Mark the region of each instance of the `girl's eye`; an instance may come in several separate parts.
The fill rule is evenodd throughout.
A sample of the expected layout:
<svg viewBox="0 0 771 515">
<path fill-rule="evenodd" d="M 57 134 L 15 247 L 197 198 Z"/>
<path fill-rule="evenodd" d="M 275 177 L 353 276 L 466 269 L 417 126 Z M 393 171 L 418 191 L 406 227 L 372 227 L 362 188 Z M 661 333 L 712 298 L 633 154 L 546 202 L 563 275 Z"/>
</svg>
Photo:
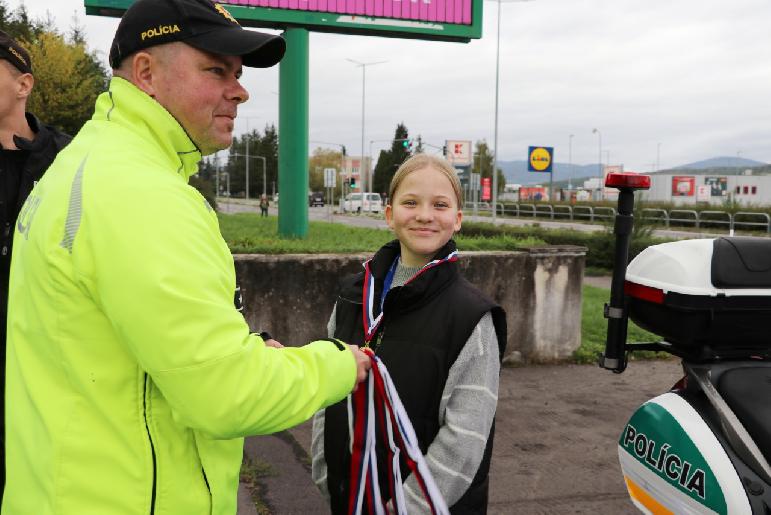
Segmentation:
<svg viewBox="0 0 771 515">
<path fill-rule="evenodd" d="M 213 67 L 209 68 L 209 71 L 217 75 L 224 75 L 225 71 L 224 68 L 218 67 Z"/>
<path fill-rule="evenodd" d="M 402 204 L 406 206 L 410 206 L 411 207 L 416 205 L 416 202 L 413 200 L 404 200 Z"/>
<path fill-rule="evenodd" d="M 448 204 L 443 202 L 440 202 L 435 204 L 435 207 L 440 208 L 445 208 L 449 207 Z"/>
</svg>

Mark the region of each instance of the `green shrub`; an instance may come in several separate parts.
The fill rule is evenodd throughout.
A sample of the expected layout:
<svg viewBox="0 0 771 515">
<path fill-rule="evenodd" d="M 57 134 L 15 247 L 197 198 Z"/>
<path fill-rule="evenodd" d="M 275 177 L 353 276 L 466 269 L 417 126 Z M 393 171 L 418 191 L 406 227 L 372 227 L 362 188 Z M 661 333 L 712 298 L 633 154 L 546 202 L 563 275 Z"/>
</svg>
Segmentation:
<svg viewBox="0 0 771 515">
<path fill-rule="evenodd" d="M 587 232 L 564 229 L 546 229 L 536 225 L 528 226 L 495 225 L 486 223 L 474 222 L 476 223 L 464 223 L 461 234 L 469 236 L 476 236 L 494 238 L 503 235 L 518 239 L 531 238 L 538 240 L 550 245 L 574 245 L 586 247 L 587 251 L 586 266 L 608 270 L 613 268 L 615 241 L 615 237 L 609 228 L 603 231 Z M 634 232 L 629 254 L 630 260 L 648 246 L 664 242 L 669 240 L 653 237 L 647 229 Z"/>
</svg>

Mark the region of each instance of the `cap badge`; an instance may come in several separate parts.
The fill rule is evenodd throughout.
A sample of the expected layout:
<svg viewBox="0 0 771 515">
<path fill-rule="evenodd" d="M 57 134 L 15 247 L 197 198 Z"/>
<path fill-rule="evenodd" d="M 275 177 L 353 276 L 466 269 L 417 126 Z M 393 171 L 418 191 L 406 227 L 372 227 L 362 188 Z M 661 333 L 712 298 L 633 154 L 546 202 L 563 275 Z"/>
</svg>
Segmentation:
<svg viewBox="0 0 771 515">
<path fill-rule="evenodd" d="M 236 24 L 240 25 L 236 19 L 231 15 L 229 11 L 227 11 L 224 7 L 219 4 L 215 3 L 214 6 L 217 11 L 224 17 L 230 21 Z"/>
</svg>

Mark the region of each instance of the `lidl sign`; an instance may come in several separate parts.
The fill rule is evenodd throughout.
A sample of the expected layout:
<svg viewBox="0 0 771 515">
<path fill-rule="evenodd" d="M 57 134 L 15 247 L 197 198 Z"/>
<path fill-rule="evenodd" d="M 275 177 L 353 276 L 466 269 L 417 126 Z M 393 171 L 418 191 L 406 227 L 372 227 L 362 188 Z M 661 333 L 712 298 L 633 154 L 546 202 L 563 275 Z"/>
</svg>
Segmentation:
<svg viewBox="0 0 771 515">
<path fill-rule="evenodd" d="M 248 26 L 282 29 L 291 26 L 301 26 L 315 31 L 463 42 L 482 37 L 482 0 L 219 0 L 220 4 L 243 25 Z M 120 16 L 135 0 L 84 0 L 87 15 Z"/>
<path fill-rule="evenodd" d="M 530 146 L 528 153 L 528 172 L 542 172 L 551 173 L 552 171 L 553 155 L 553 147 L 534 146 Z"/>
</svg>

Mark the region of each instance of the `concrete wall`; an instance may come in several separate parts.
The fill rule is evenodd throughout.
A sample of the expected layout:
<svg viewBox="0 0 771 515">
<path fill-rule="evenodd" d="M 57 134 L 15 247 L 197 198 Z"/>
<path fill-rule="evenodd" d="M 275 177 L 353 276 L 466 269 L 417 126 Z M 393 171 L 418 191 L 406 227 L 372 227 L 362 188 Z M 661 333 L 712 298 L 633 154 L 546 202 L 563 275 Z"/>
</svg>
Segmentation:
<svg viewBox="0 0 771 515">
<path fill-rule="evenodd" d="M 459 264 L 465 277 L 503 306 L 507 313 L 508 335 L 506 355 L 509 360 L 546 361 L 568 358 L 580 344 L 581 290 L 586 248 L 571 246 L 532 247 L 517 252 L 462 252 Z M 253 331 L 266 330 L 285 345 L 298 345 L 326 336 L 326 325 L 334 303 L 339 278 L 362 270 L 362 264 L 369 256 L 365 254 L 305 254 L 301 255 L 235 255 L 236 270 L 244 301 L 246 318 Z"/>
</svg>

